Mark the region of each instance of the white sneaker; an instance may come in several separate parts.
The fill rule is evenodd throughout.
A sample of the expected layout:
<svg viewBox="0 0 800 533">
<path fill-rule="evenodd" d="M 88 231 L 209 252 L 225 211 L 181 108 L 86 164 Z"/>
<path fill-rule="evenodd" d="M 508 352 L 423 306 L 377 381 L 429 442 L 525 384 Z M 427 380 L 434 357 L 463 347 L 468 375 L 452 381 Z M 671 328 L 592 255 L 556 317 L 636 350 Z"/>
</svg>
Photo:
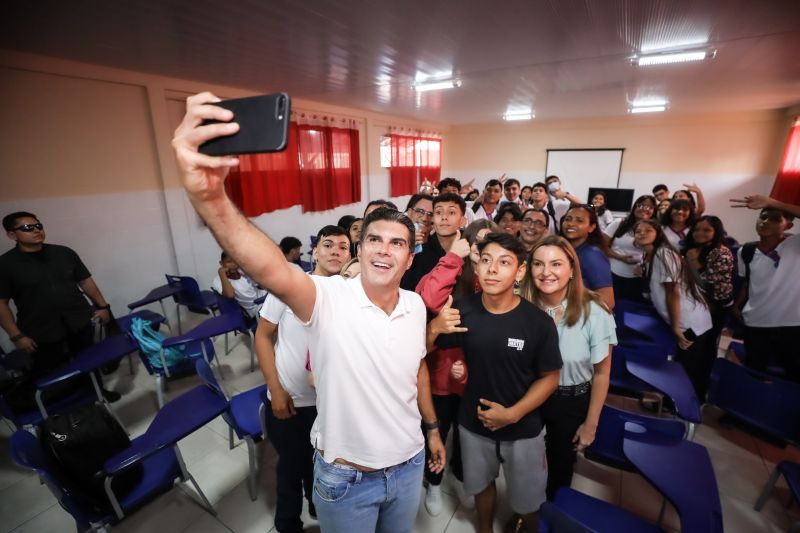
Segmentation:
<svg viewBox="0 0 800 533">
<path fill-rule="evenodd" d="M 425 501 L 425 507 L 430 516 L 437 516 L 442 512 L 443 506 L 441 487 L 438 485 L 431 485 L 429 484 L 426 492 Z"/>
</svg>

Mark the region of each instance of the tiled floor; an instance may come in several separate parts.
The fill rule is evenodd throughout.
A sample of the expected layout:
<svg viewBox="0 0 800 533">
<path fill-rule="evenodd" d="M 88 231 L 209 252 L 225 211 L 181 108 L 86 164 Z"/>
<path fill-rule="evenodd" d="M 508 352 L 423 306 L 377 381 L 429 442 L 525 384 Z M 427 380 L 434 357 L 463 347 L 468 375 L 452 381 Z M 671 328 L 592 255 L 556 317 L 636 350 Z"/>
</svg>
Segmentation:
<svg viewBox="0 0 800 533">
<path fill-rule="evenodd" d="M 186 531 L 197 533 L 234 531 L 240 533 L 272 531 L 275 502 L 274 451 L 268 442 L 258 445 L 260 469 L 258 501 L 249 500 L 246 484 L 247 454 L 243 442 L 229 451 L 226 424 L 219 418 L 179 443 L 189 469 L 217 510 L 217 517 L 211 516 L 193 501 L 191 488 L 182 486 L 174 489 L 115 527 L 113 531 L 175 533 Z M 695 440 L 709 448 L 721 495 L 725 529 L 729 532 L 785 531 L 800 515 L 797 508 L 785 509 L 784 504 L 790 495 L 782 479 L 761 514 L 752 508 L 775 462 L 788 457 L 800 462 L 800 452 L 794 449 L 780 449 L 739 430 L 719 424 L 720 412 L 706 407 L 704 424 L 697 429 Z M 0 431 L 0 532 L 51 532 L 74 531 L 74 522 L 37 478 L 12 464 L 8 452 L 9 427 L 3 421 Z M 579 458 L 573 488 L 625 507 L 650 521 L 656 521 L 661 503 L 659 494 L 640 476 L 596 464 Z M 141 433 L 154 415 L 156 406 L 154 381 L 137 362 L 134 376 L 129 375 L 126 363 L 107 384 L 125 394 L 115 407 L 133 436 Z M 459 502 L 456 481 L 446 475 L 443 487 L 445 494 L 444 512 L 431 518 L 421 504 L 414 531 L 455 533 L 475 531 L 475 511 Z M 260 372 L 249 373 L 249 353 L 246 346 L 237 340 L 229 356 L 221 356 L 225 387 L 232 392 L 242 391 L 261 383 Z M 503 500 L 504 484 L 501 478 L 498 484 L 500 497 L 495 531 L 499 531 L 511 512 Z M 171 383 L 168 394 L 173 397 L 197 384 L 197 378 L 191 377 Z M 674 510 L 668 505 L 663 524 L 668 531 L 679 531 L 679 520 Z M 627 409 L 637 409 L 637 402 L 612 396 L 611 402 Z M 319 531 L 317 523 L 304 514 L 307 531 Z"/>
</svg>

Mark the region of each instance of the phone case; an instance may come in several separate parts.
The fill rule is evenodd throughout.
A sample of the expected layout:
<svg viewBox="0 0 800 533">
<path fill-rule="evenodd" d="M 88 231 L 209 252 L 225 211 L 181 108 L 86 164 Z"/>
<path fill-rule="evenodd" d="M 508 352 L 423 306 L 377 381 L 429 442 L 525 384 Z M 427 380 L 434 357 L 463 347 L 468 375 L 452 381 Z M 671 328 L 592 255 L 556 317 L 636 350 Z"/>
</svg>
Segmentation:
<svg viewBox="0 0 800 533">
<path fill-rule="evenodd" d="M 267 95 L 222 101 L 214 104 L 231 110 L 234 114 L 233 120 L 239 124 L 240 128 L 236 134 L 212 139 L 201 145 L 198 150 L 204 154 L 214 156 L 276 152 L 284 150 L 287 144 L 289 120 L 291 109 L 291 99 L 285 92 Z M 204 124 L 219 122 L 208 120 Z"/>
</svg>

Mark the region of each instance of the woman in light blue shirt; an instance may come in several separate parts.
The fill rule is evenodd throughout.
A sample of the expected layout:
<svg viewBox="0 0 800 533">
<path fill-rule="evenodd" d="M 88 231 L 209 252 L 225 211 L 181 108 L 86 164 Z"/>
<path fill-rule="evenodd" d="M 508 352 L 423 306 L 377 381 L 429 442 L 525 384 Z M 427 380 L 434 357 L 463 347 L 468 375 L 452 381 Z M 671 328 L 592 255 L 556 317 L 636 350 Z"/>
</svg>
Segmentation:
<svg viewBox="0 0 800 533">
<path fill-rule="evenodd" d="M 614 320 L 603 300 L 598 294 L 584 288 L 578 256 L 568 241 L 560 236 L 548 236 L 537 242 L 532 251 L 531 266 L 523 281 L 521 295 L 538 306 L 552 317 L 557 326 L 563 364 L 558 388 L 540 409 L 546 429 L 546 450 L 548 462 L 547 497 L 552 500 L 557 489 L 571 484 L 576 454 L 591 444 L 594 440 L 601 410 L 608 392 L 611 366 L 611 349 L 617 343 Z"/>
</svg>

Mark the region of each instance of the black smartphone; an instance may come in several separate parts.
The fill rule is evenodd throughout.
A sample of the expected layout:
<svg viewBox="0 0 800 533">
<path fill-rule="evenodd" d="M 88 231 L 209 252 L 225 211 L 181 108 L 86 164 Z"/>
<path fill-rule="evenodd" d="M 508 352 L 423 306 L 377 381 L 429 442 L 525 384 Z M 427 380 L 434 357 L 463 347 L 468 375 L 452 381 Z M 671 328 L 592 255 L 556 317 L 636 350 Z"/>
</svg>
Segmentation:
<svg viewBox="0 0 800 533">
<path fill-rule="evenodd" d="M 240 128 L 236 134 L 211 139 L 199 147 L 199 151 L 204 154 L 214 156 L 277 152 L 284 150 L 287 146 L 289 122 L 291 107 L 290 97 L 284 92 L 266 95 L 221 101 L 213 104 L 231 110 L 234 115 L 233 120 L 239 124 Z M 215 123 L 220 121 L 208 120 L 204 124 Z"/>
<path fill-rule="evenodd" d="M 684 336 L 688 341 L 692 342 L 696 340 L 697 336 L 695 332 L 690 328 L 685 331 L 684 332 Z"/>
</svg>

